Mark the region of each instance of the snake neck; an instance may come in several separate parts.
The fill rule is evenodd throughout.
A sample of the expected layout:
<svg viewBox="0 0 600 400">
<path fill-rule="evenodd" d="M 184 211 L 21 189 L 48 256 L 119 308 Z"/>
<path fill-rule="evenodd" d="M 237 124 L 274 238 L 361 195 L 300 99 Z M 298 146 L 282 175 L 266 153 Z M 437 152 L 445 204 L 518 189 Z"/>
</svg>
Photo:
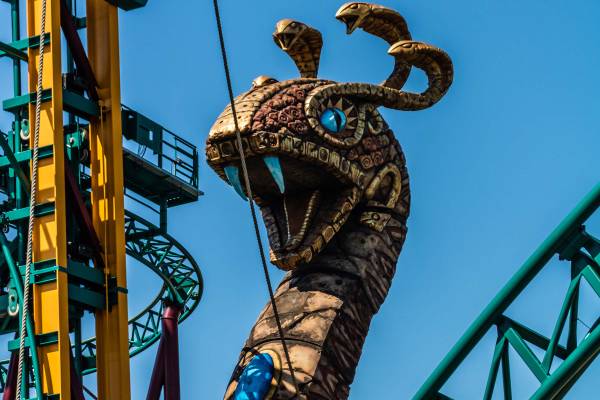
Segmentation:
<svg viewBox="0 0 600 400">
<path fill-rule="evenodd" d="M 364 301 L 370 305 L 372 313 L 377 313 L 388 292 L 396 269 L 396 265 L 406 234 L 406 225 L 404 221 L 390 220 L 389 227 L 380 232 L 375 231 L 359 223 L 358 218 L 351 218 L 326 248 L 311 262 L 287 274 L 280 287 L 298 287 L 299 290 L 318 291 L 338 297 L 343 301 L 349 293 L 353 298 L 357 293 L 350 293 L 335 283 L 341 280 L 347 281 L 354 281 L 359 288 Z M 319 275 L 326 276 L 333 281 L 332 285 L 305 279 L 311 275 Z"/>
<path fill-rule="evenodd" d="M 264 352 L 277 355 L 279 362 L 278 384 L 270 399 L 312 399 L 347 400 L 372 317 L 379 309 L 389 290 L 406 232 L 405 223 L 393 219 L 381 233 L 365 227 L 357 217 L 348 220 L 344 227 L 320 254 L 311 262 L 287 274 L 277 289 L 275 297 L 295 377 L 301 392 L 298 398 L 279 336 L 274 314 L 270 304 L 265 307 L 252 330 L 242 353 L 225 398 L 231 399 L 236 386 L 236 380 L 245 366 L 254 355 Z"/>
<path fill-rule="evenodd" d="M 276 384 L 267 398 L 274 400 L 344 400 L 348 397 L 372 318 L 378 312 L 388 293 L 396 270 L 396 264 L 407 233 L 406 224 L 410 206 L 410 193 L 405 164 L 401 162 L 402 189 L 396 207 L 383 215 L 382 209 L 370 208 L 368 202 L 358 206 L 325 248 L 308 263 L 299 266 L 286 274 L 275 293 L 275 299 L 293 371 L 294 379 L 290 372 L 271 303 L 267 304 L 259 316 L 242 351 L 224 398 L 232 400 L 240 376 L 250 361 L 259 353 L 268 353 L 276 360 L 275 377 Z M 382 214 L 387 222 L 381 231 L 364 222 L 364 215 Z M 384 182 L 381 188 L 382 193 L 387 193 L 389 189 Z M 298 383 L 300 394 L 296 395 L 294 380 Z M 400 149 L 398 157 L 403 157 Z"/>
</svg>

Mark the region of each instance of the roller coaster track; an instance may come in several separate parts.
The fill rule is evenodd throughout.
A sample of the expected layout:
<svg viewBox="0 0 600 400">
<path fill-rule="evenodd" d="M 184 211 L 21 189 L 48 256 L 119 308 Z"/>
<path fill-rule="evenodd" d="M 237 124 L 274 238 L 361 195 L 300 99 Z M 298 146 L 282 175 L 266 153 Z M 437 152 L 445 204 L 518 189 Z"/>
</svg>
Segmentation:
<svg viewBox="0 0 600 400">
<path fill-rule="evenodd" d="M 481 385 L 484 400 L 493 399 L 500 370 L 502 374 L 501 388 L 505 399 L 513 399 L 509 353 L 511 346 L 515 351 L 515 356 L 521 359 L 540 383 L 529 399 L 536 400 L 562 399 L 600 353 L 600 314 L 596 315 L 596 320 L 584 335 L 578 334 L 580 287 L 583 282 L 587 282 L 594 293 L 600 298 L 600 239 L 591 235 L 584 224 L 600 207 L 600 182 L 571 212 L 528 259 L 473 323 L 446 356 L 415 395 L 412 400 L 452 399 L 440 391 L 488 332 L 495 327 L 497 338 L 485 385 Z M 550 291 L 547 296 L 560 296 L 563 303 L 550 336 L 511 318 L 506 314 L 509 307 L 556 255 L 563 264 L 570 264 L 571 280 L 566 292 Z M 543 357 L 539 358 L 532 348 L 537 348 L 543 352 Z M 566 336 L 566 344 L 560 343 L 562 336 Z"/>
<path fill-rule="evenodd" d="M 161 318 L 164 300 L 177 303 L 182 309 L 179 319 L 180 324 L 198 307 L 203 291 L 203 282 L 201 272 L 197 263 L 189 253 L 179 242 L 156 226 L 131 212 L 126 210 L 125 217 L 126 251 L 129 256 L 143 264 L 160 277 L 163 283 L 157 295 L 151 303 L 129 321 L 129 353 L 132 357 L 147 349 L 160 339 L 161 333 Z M 83 375 L 95 372 L 96 345 L 96 338 L 91 338 L 82 342 L 82 354 L 84 361 Z M 4 390 L 8 368 L 9 360 L 2 360 L 0 364 L 0 393 Z"/>
</svg>

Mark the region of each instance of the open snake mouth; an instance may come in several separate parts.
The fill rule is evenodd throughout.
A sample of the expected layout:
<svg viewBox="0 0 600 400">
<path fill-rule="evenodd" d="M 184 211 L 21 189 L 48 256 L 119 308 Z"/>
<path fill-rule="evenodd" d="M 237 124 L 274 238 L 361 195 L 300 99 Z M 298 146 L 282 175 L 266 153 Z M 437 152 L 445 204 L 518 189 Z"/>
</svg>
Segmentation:
<svg viewBox="0 0 600 400">
<path fill-rule="evenodd" d="M 254 200 L 260 206 L 270 242 L 272 262 L 284 269 L 291 269 L 302 263 L 309 262 L 339 230 L 358 201 L 359 190 L 355 181 L 362 181 L 364 177 L 346 160 L 338 154 L 311 142 L 299 141 L 288 136 L 263 132 L 244 138 L 246 163 Z M 207 153 L 210 164 L 235 190 L 243 199 L 247 196 L 241 164 L 234 140 L 208 144 Z M 261 137 L 267 137 L 267 145 L 259 148 L 252 144 L 259 143 Z"/>
<path fill-rule="evenodd" d="M 346 32 L 347 34 L 351 34 L 358 27 L 359 17 L 356 15 L 342 15 L 337 17 L 340 20 L 346 25 Z"/>
<path fill-rule="evenodd" d="M 291 48 L 298 36 L 297 34 L 287 33 L 281 33 L 277 35 L 276 39 L 279 43 L 279 46 L 285 51 L 286 51 Z"/>
</svg>

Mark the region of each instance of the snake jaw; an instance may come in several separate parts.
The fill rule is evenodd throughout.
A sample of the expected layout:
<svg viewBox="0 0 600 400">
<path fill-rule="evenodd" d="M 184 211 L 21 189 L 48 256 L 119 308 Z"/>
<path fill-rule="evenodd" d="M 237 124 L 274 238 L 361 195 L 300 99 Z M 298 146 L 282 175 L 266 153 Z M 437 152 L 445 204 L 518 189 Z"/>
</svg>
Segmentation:
<svg viewBox="0 0 600 400">
<path fill-rule="evenodd" d="M 287 51 L 291 48 L 298 38 L 298 36 L 294 34 L 279 33 L 281 34 L 274 35 L 275 40 L 276 40 L 283 51 Z"/>
<path fill-rule="evenodd" d="M 289 19 L 280 20 L 276 25 L 275 30 L 272 36 L 276 45 L 289 55 L 296 65 L 300 73 L 302 78 L 316 78 L 317 74 L 322 46 L 322 36 L 319 31 L 301 22 Z"/>
<path fill-rule="evenodd" d="M 361 26 L 364 19 L 368 17 L 371 13 L 371 6 L 366 3 L 361 3 L 356 2 L 352 3 L 348 3 L 342 6 L 337 12 L 335 18 L 343 22 L 346 26 L 346 33 L 349 34 L 353 33 L 357 28 Z"/>
<path fill-rule="evenodd" d="M 410 60 L 414 54 L 418 52 L 420 48 L 426 46 L 420 42 L 415 41 L 403 40 L 405 41 L 400 41 L 391 45 L 387 52 L 390 55 L 398 57 L 402 57 L 408 60 Z"/>
<path fill-rule="evenodd" d="M 277 45 L 284 51 L 288 51 L 293 48 L 298 40 L 308 28 L 305 24 L 289 19 L 285 19 L 278 22 L 276 26 L 275 32 L 273 33 L 273 37 Z"/>
<path fill-rule="evenodd" d="M 231 103 L 217 119 L 210 132 L 206 151 L 209 165 L 243 197 L 248 195 L 240 178 L 240 157 L 235 133 L 240 133 L 252 186 L 252 196 L 262 211 L 271 247 L 271 261 L 283 270 L 290 270 L 312 261 L 344 226 L 350 215 L 354 214 L 352 221 L 379 232 L 387 228 L 391 235 L 402 236 L 395 223 L 405 223 L 408 211 L 407 180 L 401 149 L 377 110 L 379 106 L 402 110 L 417 110 L 430 107 L 445 94 L 452 81 L 452 64 L 448 55 L 439 49 L 421 42 L 413 42 L 402 15 L 385 7 L 358 2 L 343 5 L 335 16 L 344 23 L 349 34 L 359 28 L 383 39 L 391 45 L 388 52 L 396 58 L 395 70 L 383 84 L 341 83 L 317 78 L 322 40 L 320 31 L 300 22 L 288 19 L 278 21 L 272 38 L 291 58 L 300 72 L 301 78 L 282 82 L 263 76 L 254 80 L 252 89 L 234 99 L 238 123 L 233 122 L 233 112 Z M 420 94 L 401 91 L 412 66 L 425 70 L 429 80 L 428 88 Z M 343 124 L 334 129 L 327 125 L 326 111 L 344 114 Z"/>
</svg>

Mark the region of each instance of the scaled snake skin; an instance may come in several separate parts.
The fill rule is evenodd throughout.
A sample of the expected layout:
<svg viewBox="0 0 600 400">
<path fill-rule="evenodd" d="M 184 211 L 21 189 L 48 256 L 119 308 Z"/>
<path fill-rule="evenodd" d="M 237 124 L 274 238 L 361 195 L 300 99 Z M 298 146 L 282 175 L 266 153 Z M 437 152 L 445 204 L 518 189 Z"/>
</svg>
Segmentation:
<svg viewBox="0 0 600 400">
<path fill-rule="evenodd" d="M 428 44 L 413 41 L 402 16 L 393 10 L 372 4 L 356 2 L 341 6 L 335 17 L 346 25 L 348 34 L 359 28 L 390 43 L 388 53 L 396 59 L 392 74 L 381 84 L 341 83 L 317 78 L 322 40 L 320 32 L 298 21 L 284 20 L 279 22 L 273 35 L 276 44 L 291 57 L 301 74 L 300 78 L 280 82 L 264 75 L 256 79 L 251 90 L 235 98 L 236 111 L 256 203 L 260 206 L 269 238 L 271 262 L 288 272 L 275 292 L 276 300 L 300 393 L 296 394 L 285 359 L 270 303 L 265 307 L 251 331 L 226 390 L 225 399 L 232 398 L 241 372 L 255 354 L 267 352 L 275 359 L 276 371 L 268 399 L 347 399 L 371 320 L 386 298 L 406 234 L 410 202 L 409 181 L 403 152 L 393 133 L 379 114 L 377 106 L 412 112 L 430 107 L 443 97 L 452 83 L 453 69 L 451 60 L 445 52 Z M 240 165 L 230 104 L 219 117 L 210 131 L 206 149 L 208 164 L 227 182 L 231 182 L 225 167 Z M 261 162 L 266 155 L 281 158 L 286 191 L 280 195 Z M 321 124 L 321 113 L 333 107 L 343 111 L 347 121 L 342 131 L 333 133 Z M 428 87 L 421 93 L 404 92 L 402 88 L 413 66 L 427 73 Z"/>
</svg>

